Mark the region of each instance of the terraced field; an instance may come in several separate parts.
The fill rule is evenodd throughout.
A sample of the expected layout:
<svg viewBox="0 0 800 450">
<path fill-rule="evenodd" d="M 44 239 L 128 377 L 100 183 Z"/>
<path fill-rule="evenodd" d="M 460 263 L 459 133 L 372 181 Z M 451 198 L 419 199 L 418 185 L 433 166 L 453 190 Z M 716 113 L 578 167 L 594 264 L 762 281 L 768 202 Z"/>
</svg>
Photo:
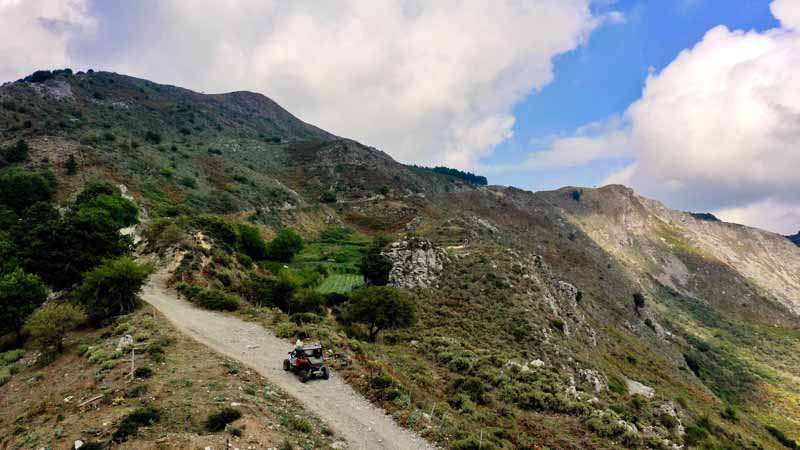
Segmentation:
<svg viewBox="0 0 800 450">
<path fill-rule="evenodd" d="M 361 275 L 353 274 L 334 274 L 329 276 L 318 286 L 316 290 L 321 293 L 346 293 L 364 284 L 363 278 Z"/>
</svg>

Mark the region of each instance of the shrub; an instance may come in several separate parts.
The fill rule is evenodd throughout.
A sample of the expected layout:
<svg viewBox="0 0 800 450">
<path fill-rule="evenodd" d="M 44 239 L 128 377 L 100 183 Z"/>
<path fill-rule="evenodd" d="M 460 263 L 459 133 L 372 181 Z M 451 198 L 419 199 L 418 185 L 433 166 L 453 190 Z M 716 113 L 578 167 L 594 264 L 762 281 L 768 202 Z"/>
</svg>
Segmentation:
<svg viewBox="0 0 800 450">
<path fill-rule="evenodd" d="M 125 314 L 134 310 L 138 305 L 137 295 L 145 281 L 153 270 L 153 266 L 146 264 L 139 264 L 129 257 L 121 257 L 111 260 L 107 260 L 98 267 L 85 274 L 83 282 L 74 293 L 74 298 L 86 308 L 92 321 L 97 322 L 113 316 Z"/>
<path fill-rule="evenodd" d="M 582 195 L 582 191 L 577 190 L 573 190 L 570 195 L 573 200 L 577 202 L 580 202 Z"/>
<path fill-rule="evenodd" d="M 47 298 L 47 289 L 37 275 L 28 274 L 19 268 L 10 273 L 0 277 L 0 335 L 15 331 L 19 339 L 24 322 Z"/>
<path fill-rule="evenodd" d="M 137 378 L 144 379 L 152 377 L 153 371 L 151 368 L 147 367 L 139 367 L 134 370 L 134 377 Z"/>
<path fill-rule="evenodd" d="M 785 435 L 785 433 L 779 429 L 773 426 L 767 425 L 766 428 L 769 433 L 780 443 L 785 447 L 792 450 L 800 450 L 800 445 L 797 441 L 792 439 Z"/>
<path fill-rule="evenodd" d="M 241 412 L 233 408 L 228 407 L 210 415 L 205 422 L 205 429 L 210 432 L 219 432 L 224 430 L 226 426 L 242 417 Z"/>
<path fill-rule="evenodd" d="M 394 384 L 394 379 L 390 376 L 385 374 L 381 374 L 372 378 L 370 381 L 370 385 L 374 388 L 378 390 L 384 390 L 388 388 Z"/>
<path fill-rule="evenodd" d="M 721 417 L 724 419 L 734 423 L 739 421 L 739 415 L 738 410 L 731 405 L 727 405 L 723 411 L 722 410 Z"/>
<path fill-rule="evenodd" d="M 153 408 L 146 408 L 140 407 L 131 412 L 122 420 L 117 429 L 112 436 L 112 440 L 118 443 L 126 441 L 129 437 L 135 435 L 138 431 L 139 427 L 152 425 L 160 420 L 160 415 L 159 411 Z"/>
<path fill-rule="evenodd" d="M 84 446 L 80 446 L 81 450 L 100 450 L 104 449 L 104 448 L 103 444 L 96 442 L 90 441 L 92 442 L 87 442 L 82 445 Z"/>
<path fill-rule="evenodd" d="M 66 169 L 66 173 L 69 177 L 70 176 L 77 174 L 78 169 L 78 165 L 74 156 L 74 155 L 70 154 L 68 158 L 65 165 Z"/>
<path fill-rule="evenodd" d="M 456 390 L 469 396 L 471 400 L 481 403 L 484 401 L 484 395 L 487 389 L 486 385 L 480 378 L 474 377 L 465 377 L 467 378 L 462 378 L 456 381 Z"/>
<path fill-rule="evenodd" d="M 450 370 L 456 372 L 465 372 L 469 370 L 472 366 L 470 359 L 461 357 L 457 358 L 453 358 L 447 365 Z"/>
<path fill-rule="evenodd" d="M 256 260 L 262 260 L 267 258 L 267 245 L 263 239 L 258 229 L 252 226 L 241 224 L 237 225 L 238 237 L 238 248 L 247 255 Z"/>
<path fill-rule="evenodd" d="M 289 311 L 289 305 L 297 288 L 297 283 L 290 277 L 282 273 L 277 277 L 266 277 L 256 274 L 252 274 L 250 278 L 244 285 L 244 296 L 250 302 L 258 306 L 273 306 L 278 308 L 285 312 Z"/>
<path fill-rule="evenodd" d="M 145 134 L 144 139 L 148 142 L 155 145 L 161 143 L 162 138 L 160 134 L 151 130 L 148 130 Z"/>
<path fill-rule="evenodd" d="M 487 438 L 482 440 L 474 436 L 467 437 L 469 438 L 459 440 L 453 443 L 450 448 L 453 450 L 492 450 L 496 449 L 496 446 L 490 442 L 489 443 Z"/>
<path fill-rule="evenodd" d="M 277 337 L 282 338 L 290 338 L 296 336 L 298 331 L 298 328 L 296 324 L 292 322 L 279 322 L 275 327 L 275 333 Z"/>
<path fill-rule="evenodd" d="M 312 426 L 310 422 L 306 419 L 301 417 L 292 417 L 289 422 L 289 425 L 292 430 L 304 433 L 310 433 L 312 430 Z"/>
<path fill-rule="evenodd" d="M 190 176 L 186 176 L 181 178 L 179 182 L 182 186 L 193 189 L 197 187 L 197 183 L 195 178 Z"/>
<path fill-rule="evenodd" d="M 321 314 L 323 311 L 324 297 L 319 293 L 310 289 L 300 289 L 295 292 L 289 304 L 287 312 L 291 314 L 300 313 L 306 313 Z"/>
<path fill-rule="evenodd" d="M 15 212 L 19 213 L 38 202 L 49 202 L 55 190 L 55 184 L 52 177 L 44 174 L 36 173 L 20 168 L 10 168 L 0 173 L 0 203 Z"/>
<path fill-rule="evenodd" d="M 27 160 L 29 155 L 29 148 L 27 144 L 24 140 L 20 139 L 12 146 L 7 148 L 2 151 L 2 155 L 6 161 L 10 163 L 21 162 Z"/>
<path fill-rule="evenodd" d="M 274 261 L 287 262 L 291 261 L 295 255 L 301 251 L 304 246 L 303 238 L 293 230 L 289 228 L 283 228 L 278 234 L 267 246 L 266 254 L 266 258 Z"/>
<path fill-rule="evenodd" d="M 295 313 L 290 316 L 290 318 L 295 324 L 301 325 L 304 323 L 319 323 L 322 318 L 318 315 L 313 313 L 305 312 Z"/>
<path fill-rule="evenodd" d="M 633 294 L 633 298 L 635 307 L 638 309 L 644 308 L 646 303 L 643 294 L 642 294 L 638 292 Z"/>
<path fill-rule="evenodd" d="M 36 311 L 29 317 L 25 324 L 25 328 L 41 349 L 46 350 L 54 346 L 57 354 L 63 352 L 63 340 L 67 332 L 72 331 L 86 321 L 86 315 L 82 308 L 76 305 L 69 303 L 49 303 Z"/>
<path fill-rule="evenodd" d="M 239 307 L 239 300 L 234 296 L 218 290 L 212 289 L 204 289 L 195 297 L 191 300 L 197 305 L 210 310 L 227 311 L 236 311 Z"/>
<path fill-rule="evenodd" d="M 375 341 L 380 331 L 387 329 L 405 328 L 414 324 L 416 320 L 416 308 L 412 301 L 402 292 L 392 287 L 386 286 L 371 286 L 356 291 L 351 294 L 351 299 L 344 309 L 342 314 L 345 322 L 364 324 L 368 330 L 368 338 L 371 342 Z"/>
<path fill-rule="evenodd" d="M 337 197 L 335 192 L 331 191 L 325 191 L 320 197 L 320 201 L 323 203 L 334 203 L 337 201 Z"/>
</svg>

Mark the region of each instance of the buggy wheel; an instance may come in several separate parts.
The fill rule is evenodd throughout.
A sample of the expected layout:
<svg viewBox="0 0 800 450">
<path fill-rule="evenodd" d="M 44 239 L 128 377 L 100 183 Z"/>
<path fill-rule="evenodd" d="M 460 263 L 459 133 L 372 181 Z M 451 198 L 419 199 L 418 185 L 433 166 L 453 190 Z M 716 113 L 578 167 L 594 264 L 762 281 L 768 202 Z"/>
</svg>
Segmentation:
<svg viewBox="0 0 800 450">
<path fill-rule="evenodd" d="M 330 376 L 330 375 L 329 371 L 327 367 L 323 367 L 322 370 L 322 377 L 324 380 L 328 380 Z"/>
<path fill-rule="evenodd" d="M 309 373 L 308 371 L 304 369 L 299 372 L 299 378 L 302 383 L 304 383 L 308 381 L 309 377 Z"/>
<path fill-rule="evenodd" d="M 283 364 L 283 370 L 285 371 L 289 371 L 290 369 L 290 363 L 288 359 L 284 359 Z"/>
</svg>

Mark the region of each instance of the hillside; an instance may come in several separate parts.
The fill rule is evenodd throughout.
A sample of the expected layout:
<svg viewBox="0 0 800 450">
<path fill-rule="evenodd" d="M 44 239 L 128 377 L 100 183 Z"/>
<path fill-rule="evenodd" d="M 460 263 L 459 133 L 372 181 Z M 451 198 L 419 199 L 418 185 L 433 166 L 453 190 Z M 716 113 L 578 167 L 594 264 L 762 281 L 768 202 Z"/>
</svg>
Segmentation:
<svg viewBox="0 0 800 450">
<path fill-rule="evenodd" d="M 259 323 L 289 340 L 299 336 L 322 341 L 332 352 L 331 366 L 355 388 L 384 408 L 397 422 L 445 448 L 562 449 L 662 448 L 773 449 L 797 448 L 800 435 L 800 249 L 781 235 L 672 210 L 619 185 L 593 189 L 572 187 L 534 193 L 510 187 L 474 185 L 459 177 L 398 163 L 385 153 L 308 125 L 262 95 L 244 92 L 208 95 L 107 72 L 60 74 L 41 83 L 15 82 L 0 86 L 0 148 L 11 148 L 22 139 L 29 148 L 27 158 L 2 165 L 54 171 L 57 201 L 65 205 L 93 181 L 123 185 L 144 213 L 142 253 L 156 253 L 166 260 L 179 254 L 172 282 L 188 296 L 208 287 L 236 297 L 242 306 L 232 313 Z M 392 262 L 390 281 L 409 295 L 417 309 L 417 322 L 409 328 L 384 331 L 377 343 L 370 342 L 358 328 L 339 320 L 338 306 L 330 303 L 317 316 L 288 315 L 277 304 L 250 298 L 251 279 L 290 280 L 307 291 L 347 293 L 363 283 L 359 263 L 381 234 L 395 241 L 381 250 Z M 289 263 L 254 258 L 241 248 L 241 225 L 253 226 L 267 240 L 288 226 L 298 231 L 307 244 Z M 10 399 L 8 387 L 0 387 L 0 399 Z"/>
</svg>

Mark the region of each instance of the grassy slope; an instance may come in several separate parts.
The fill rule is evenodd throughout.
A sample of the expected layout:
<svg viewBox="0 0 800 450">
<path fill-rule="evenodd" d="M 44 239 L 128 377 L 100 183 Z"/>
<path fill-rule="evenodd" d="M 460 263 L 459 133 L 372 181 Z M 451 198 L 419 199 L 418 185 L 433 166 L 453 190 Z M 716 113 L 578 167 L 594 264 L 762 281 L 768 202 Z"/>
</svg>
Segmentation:
<svg viewBox="0 0 800 450">
<path fill-rule="evenodd" d="M 256 374 L 208 350 L 179 334 L 149 307 L 118 321 L 118 325 L 94 331 L 73 333 L 69 338 L 66 353 L 47 366 L 28 365 L 34 354 L 30 349 L 17 365 L 22 370 L 0 389 L 0 448 L 15 449 L 46 447 L 67 448 L 76 440 L 108 441 L 123 416 L 138 406 L 156 407 L 161 413 L 161 420 L 155 425 L 141 429 L 139 434 L 115 449 L 173 449 L 222 447 L 227 438 L 236 446 L 255 444 L 265 447 L 279 447 L 287 438 L 296 445 L 312 444 L 314 448 L 329 448 L 333 438 L 318 420 L 307 415 L 297 404 Z M 243 430 L 241 438 L 224 433 L 210 433 L 204 430 L 204 422 L 208 415 L 235 402 L 244 416 L 230 426 Z M 121 333 L 132 333 L 137 347 L 152 350 L 138 353 L 136 367 L 150 367 L 153 372 L 152 378 L 131 380 L 125 379 L 130 370 L 129 354 L 116 356 L 114 348 Z M 78 406 L 82 401 L 103 393 L 103 398 L 84 407 Z M 300 421 L 308 424 L 311 431 L 296 431 Z M 91 347 L 82 357 L 78 352 L 87 346 Z"/>
</svg>

